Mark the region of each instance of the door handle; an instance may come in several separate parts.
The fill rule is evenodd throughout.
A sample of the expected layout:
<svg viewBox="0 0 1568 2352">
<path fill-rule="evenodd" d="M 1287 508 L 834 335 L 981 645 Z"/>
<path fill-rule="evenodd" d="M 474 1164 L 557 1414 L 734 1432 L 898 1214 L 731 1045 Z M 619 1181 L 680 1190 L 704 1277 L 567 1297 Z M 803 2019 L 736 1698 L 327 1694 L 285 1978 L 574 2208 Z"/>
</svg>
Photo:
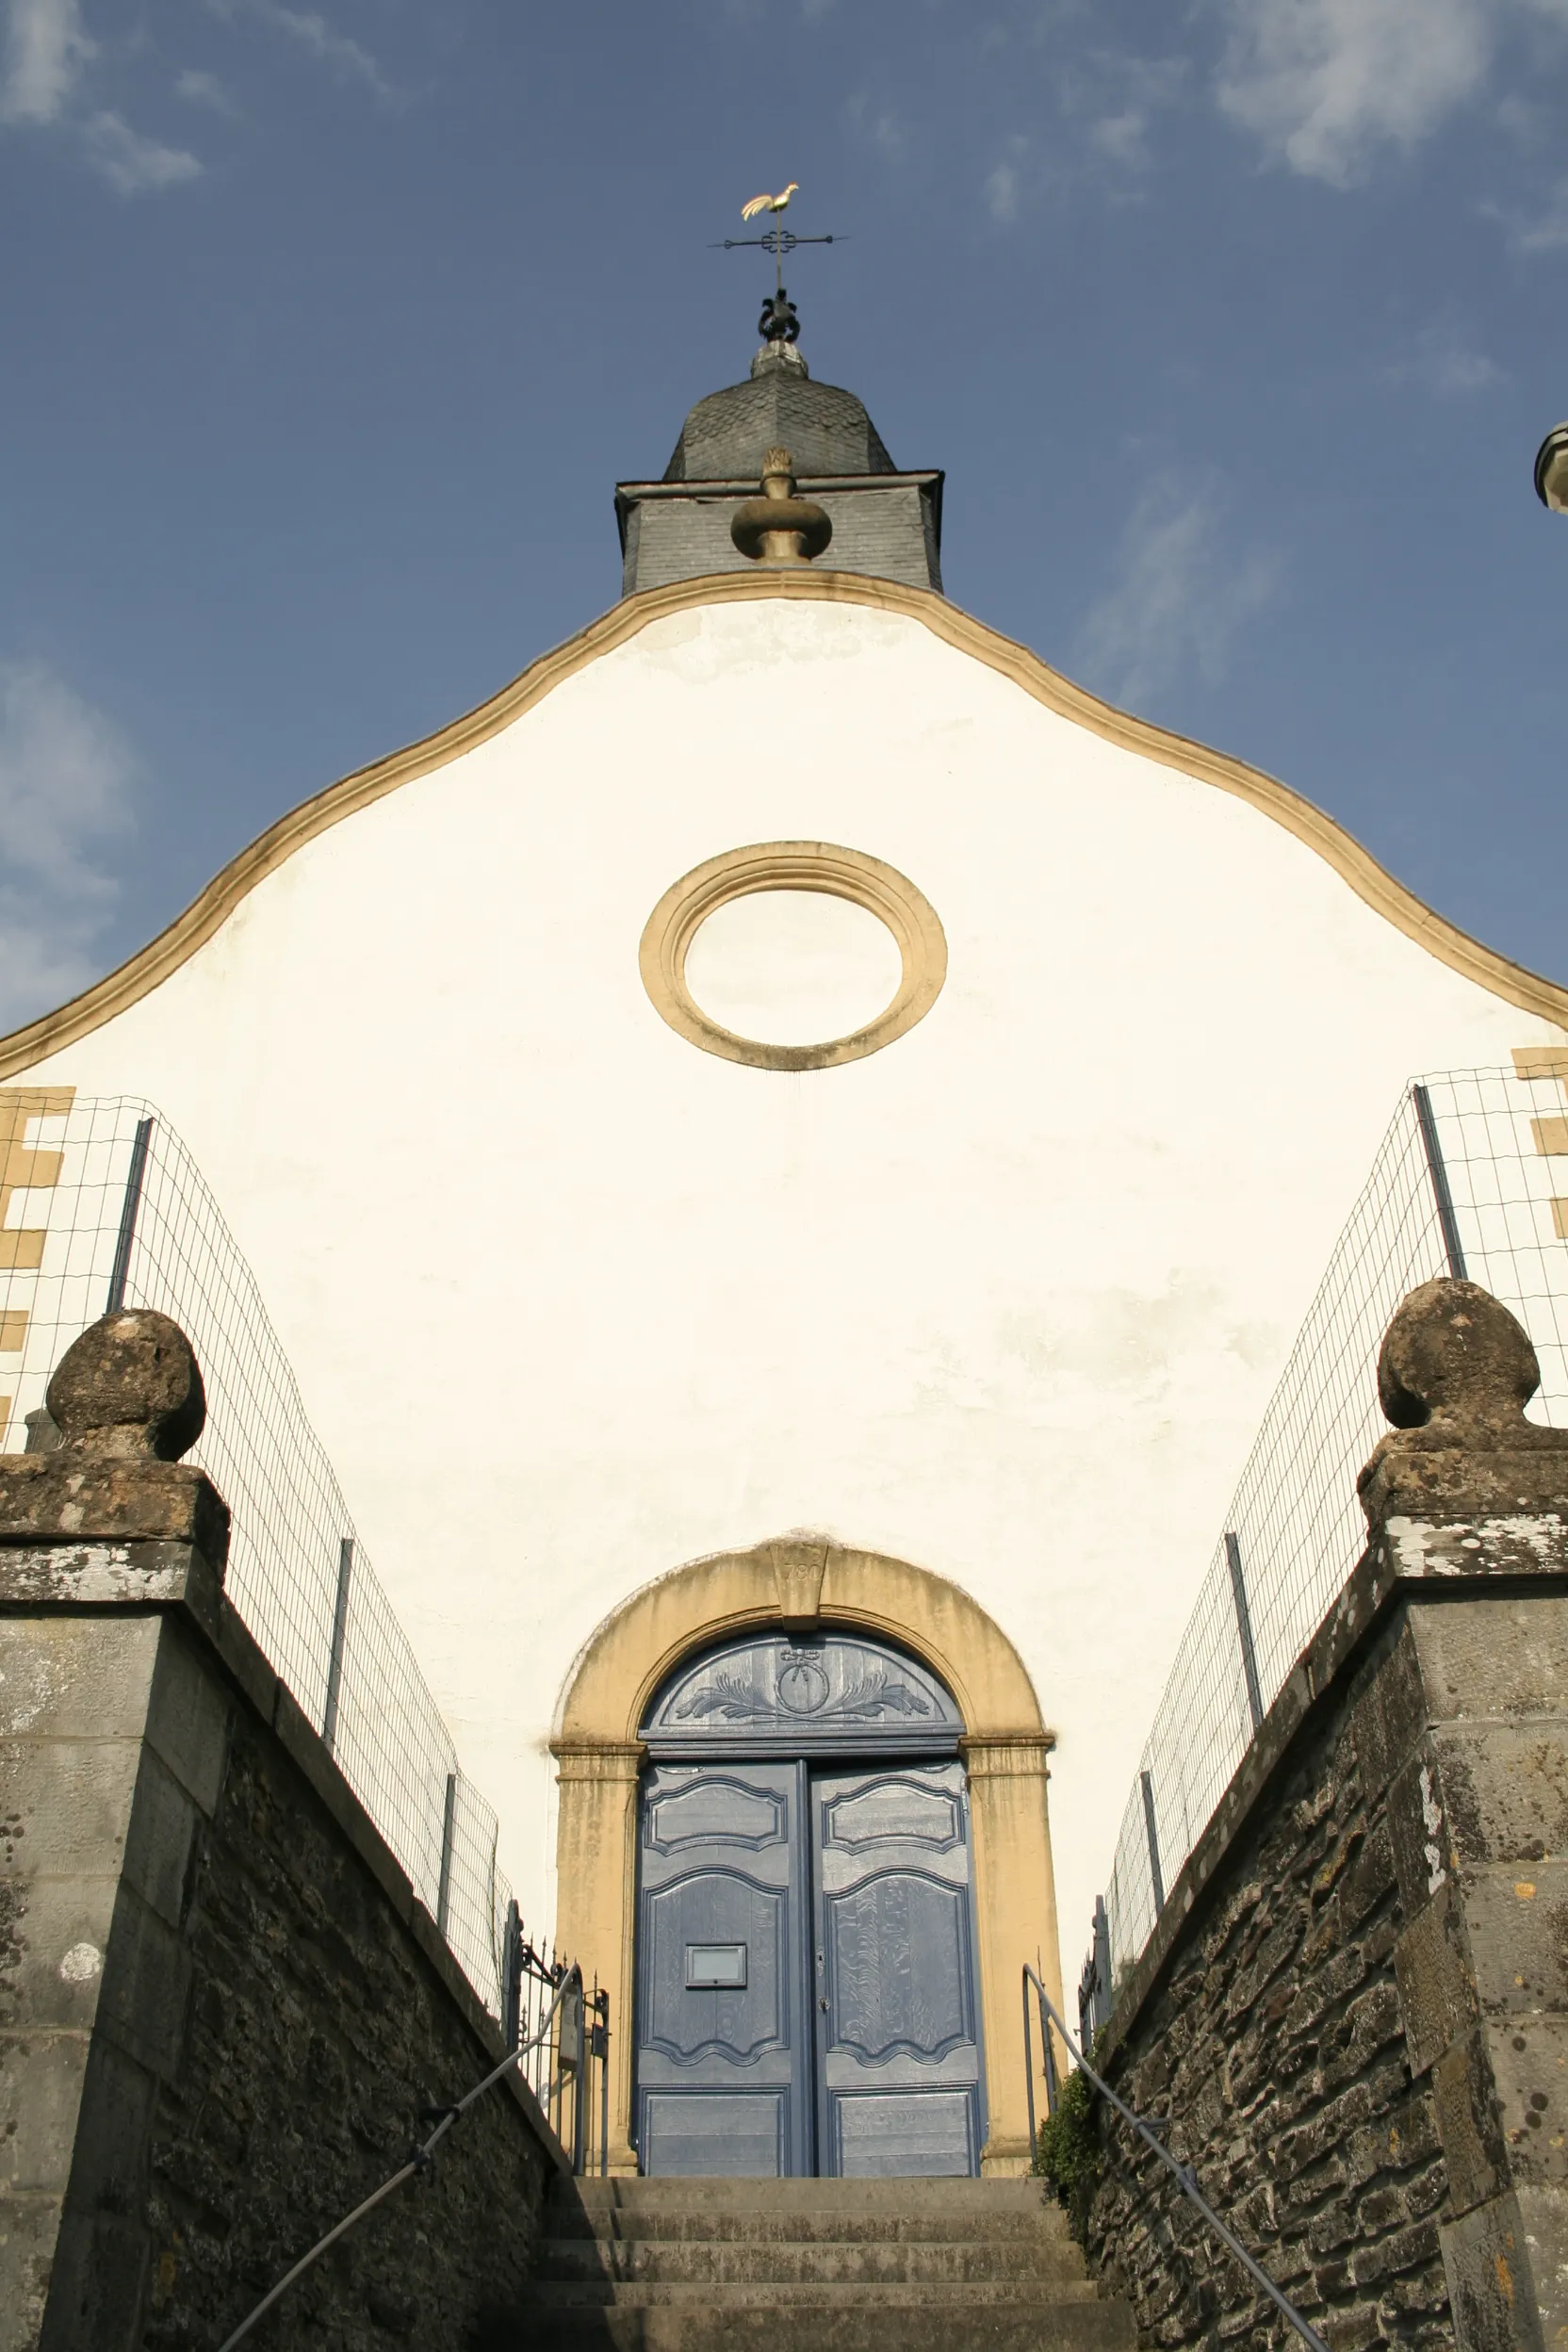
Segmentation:
<svg viewBox="0 0 1568 2352">
<path fill-rule="evenodd" d="M 827 1997 L 824 1996 L 819 1997 L 819 2009 L 825 2014 L 828 2010 L 829 2004 Z"/>
</svg>

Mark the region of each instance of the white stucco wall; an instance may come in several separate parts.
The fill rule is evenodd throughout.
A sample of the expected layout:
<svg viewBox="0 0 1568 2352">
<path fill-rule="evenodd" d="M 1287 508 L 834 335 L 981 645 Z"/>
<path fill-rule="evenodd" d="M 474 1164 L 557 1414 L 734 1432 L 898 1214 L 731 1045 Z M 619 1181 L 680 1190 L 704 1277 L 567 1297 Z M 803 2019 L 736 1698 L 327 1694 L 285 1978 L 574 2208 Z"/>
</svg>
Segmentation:
<svg viewBox="0 0 1568 2352">
<path fill-rule="evenodd" d="M 1409 1074 L 1487 1062 L 1559 1034 L 1455 973 L 1367 907 L 1317 855 L 1252 807 L 1070 725 L 913 620 L 855 607 L 782 601 L 706 607 L 662 621 L 574 675 L 502 734 L 310 841 L 165 985 L 28 1077 L 152 1099 L 187 1138 L 252 1262 L 368 1544 L 478 1779 L 502 1811 L 503 1854 L 531 1920 L 547 1908 L 553 1780 L 545 1744 L 567 1665 L 603 1614 L 643 1582 L 693 1557 L 804 1527 L 906 1558 L 964 1584 L 1019 1644 L 1057 1735 L 1052 1802 L 1067 1969 L 1074 1976 L 1137 1752 L 1231 1489 L 1324 1261 Z M 819 837 L 890 861 L 932 899 L 949 939 L 949 981 L 930 1017 L 883 1054 L 827 1072 L 781 1076 L 703 1054 L 670 1031 L 642 990 L 637 942 L 653 904 L 687 869 L 736 844 Z"/>
</svg>

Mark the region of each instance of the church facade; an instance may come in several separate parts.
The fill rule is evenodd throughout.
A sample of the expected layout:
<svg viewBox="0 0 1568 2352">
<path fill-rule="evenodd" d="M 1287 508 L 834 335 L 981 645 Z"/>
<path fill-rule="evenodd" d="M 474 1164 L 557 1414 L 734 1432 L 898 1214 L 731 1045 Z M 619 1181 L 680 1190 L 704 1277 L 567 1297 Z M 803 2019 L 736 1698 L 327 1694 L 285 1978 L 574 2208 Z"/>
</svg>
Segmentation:
<svg viewBox="0 0 1568 2352">
<path fill-rule="evenodd" d="M 974 2172 L 1025 2164 L 1019 1968 L 1076 1959 L 1142 1738 L 1233 1482 L 1338 1229 L 1409 1077 L 1568 1045 L 1568 993 L 1464 938 L 1282 784 L 1101 703 L 943 596 L 939 471 L 900 472 L 855 396 L 814 381 L 781 333 L 741 384 L 697 403 L 662 481 L 620 484 L 623 599 L 473 713 L 302 804 L 241 855 L 158 939 L 86 994 L 0 1044 L 6 1086 L 145 1097 L 184 1135 L 256 1272 L 309 1406 L 473 1774 L 495 1797 L 524 1907 L 611 1986 L 617 2028 L 614 2161 L 655 2172 Z"/>
</svg>

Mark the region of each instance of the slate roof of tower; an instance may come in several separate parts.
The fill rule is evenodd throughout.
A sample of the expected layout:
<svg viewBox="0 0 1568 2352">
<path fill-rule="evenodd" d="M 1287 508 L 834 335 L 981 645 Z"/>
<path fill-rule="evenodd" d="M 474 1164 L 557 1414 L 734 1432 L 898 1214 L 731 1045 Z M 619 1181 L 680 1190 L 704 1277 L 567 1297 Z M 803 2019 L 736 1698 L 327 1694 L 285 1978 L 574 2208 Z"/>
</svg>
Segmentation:
<svg viewBox="0 0 1568 2352">
<path fill-rule="evenodd" d="M 663 478 L 665 482 L 758 480 L 769 447 L 784 446 L 790 450 L 797 476 L 805 477 L 893 473 L 898 470 L 860 400 L 845 389 L 815 382 L 792 368 L 768 367 L 748 381 L 723 389 L 698 401 L 690 413 Z"/>
</svg>

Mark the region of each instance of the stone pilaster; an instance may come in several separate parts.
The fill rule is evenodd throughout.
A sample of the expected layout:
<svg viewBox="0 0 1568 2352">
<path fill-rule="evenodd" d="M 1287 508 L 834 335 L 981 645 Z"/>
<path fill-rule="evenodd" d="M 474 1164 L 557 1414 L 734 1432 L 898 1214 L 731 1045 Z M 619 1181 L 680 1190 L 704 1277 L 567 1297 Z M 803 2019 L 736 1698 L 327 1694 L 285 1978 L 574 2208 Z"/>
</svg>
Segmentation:
<svg viewBox="0 0 1568 2352">
<path fill-rule="evenodd" d="M 564 1740 L 553 1743 L 560 1790 L 557 1848 L 558 1906 L 556 1939 L 559 1950 L 596 1952 L 611 1975 L 611 2106 L 608 2168 L 612 2174 L 635 2176 L 640 2166 L 630 2141 L 633 2056 L 635 1904 L 629 1891 L 636 1886 L 637 1786 L 645 1751 L 641 1741 Z"/>
<path fill-rule="evenodd" d="M 980 2169 L 988 2177 L 1024 2174 L 1031 2163 L 1026 2099 L 1021 1971 L 1023 1958 L 1039 1957 L 1044 1983 L 1059 2009 L 1061 1994 L 1047 1798 L 1050 1735 L 1018 1735 L 962 1740 L 970 1803 L 988 2105 L 988 2128 Z"/>
</svg>

